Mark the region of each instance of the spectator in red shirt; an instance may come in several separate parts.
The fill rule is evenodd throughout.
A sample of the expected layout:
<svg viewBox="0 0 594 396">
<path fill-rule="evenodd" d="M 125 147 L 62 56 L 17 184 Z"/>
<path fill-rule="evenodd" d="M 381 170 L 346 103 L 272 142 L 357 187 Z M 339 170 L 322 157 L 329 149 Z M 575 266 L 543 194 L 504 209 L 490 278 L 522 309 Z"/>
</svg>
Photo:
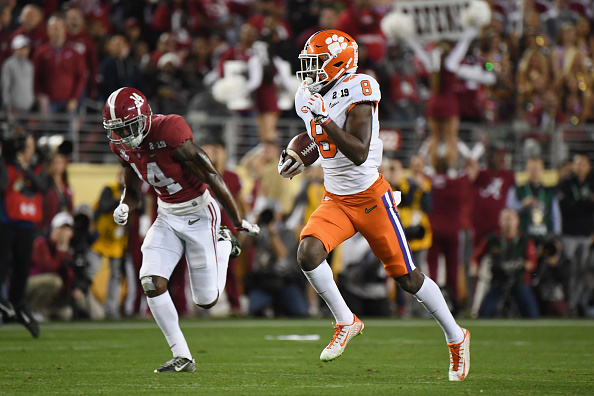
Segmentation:
<svg viewBox="0 0 594 396">
<path fill-rule="evenodd" d="M 76 112 L 86 84 L 87 71 L 83 55 L 70 45 L 66 44 L 66 22 L 61 16 L 52 16 L 48 21 L 48 32 L 49 42 L 40 46 L 36 51 L 33 57 L 33 61 L 35 68 L 35 90 L 43 112 L 48 109 L 50 113 L 62 112 Z"/>
<path fill-rule="evenodd" d="M 383 16 L 372 7 L 373 3 L 371 0 L 353 0 L 352 4 L 349 8 L 344 10 L 339 14 L 336 29 L 343 31 L 349 34 L 356 40 L 359 45 L 363 44 L 367 46 L 370 59 L 376 62 L 380 62 L 384 58 L 386 40 L 380 28 L 380 22 Z"/>
<path fill-rule="evenodd" d="M 191 43 L 191 35 L 196 32 L 199 26 L 199 16 L 197 5 L 194 1 L 175 0 L 161 1 L 153 13 L 152 28 L 158 32 L 171 32 L 176 42 L 189 47 Z"/>
<path fill-rule="evenodd" d="M 51 222 L 51 230 L 48 236 L 39 236 L 34 242 L 32 254 L 32 261 L 33 265 L 27 288 L 26 299 L 32 310 L 37 312 L 48 318 L 56 316 L 64 321 L 72 318 L 73 311 L 69 303 L 71 292 L 78 296 L 84 296 L 80 288 L 76 293 L 72 288 L 74 273 L 72 266 L 73 255 L 70 249 L 70 242 L 74 235 L 73 230 L 74 221 L 71 215 L 65 212 L 60 212 L 54 216 Z"/>
<path fill-rule="evenodd" d="M 267 43 L 258 40 L 258 34 L 255 27 L 248 23 L 244 23 L 240 32 L 240 43 L 221 54 L 217 68 L 220 77 L 225 77 L 228 72 L 225 67 L 226 61 L 245 61 L 245 74 L 247 74 L 247 83 L 236 92 L 238 97 L 249 97 L 253 99 L 256 112 L 256 121 L 258 126 L 260 141 L 273 141 L 276 137 L 276 127 L 280 111 L 277 103 L 278 99 L 274 78 L 275 74 L 280 74 L 283 81 L 287 81 L 287 77 L 282 72 L 280 68 L 279 57 L 272 54 Z"/>
<path fill-rule="evenodd" d="M 287 40 L 292 38 L 293 34 L 292 30 L 282 11 L 279 11 L 278 7 L 272 1 L 261 1 L 256 4 L 270 4 L 274 6 L 270 9 L 258 6 L 259 11 L 245 22 L 255 27 L 259 35 L 264 36 L 272 35 L 278 37 L 279 40 Z"/>
<path fill-rule="evenodd" d="M 86 66 L 88 73 L 87 79 L 88 83 L 87 90 L 89 98 L 97 98 L 98 92 L 97 84 L 98 68 L 98 56 L 97 47 L 94 41 L 86 31 L 86 21 L 82 10 L 76 7 L 70 7 L 66 12 L 67 42 L 76 48 L 76 50 L 84 55 Z"/>
<path fill-rule="evenodd" d="M 435 162 L 436 175 L 432 179 L 433 207 L 429 214 L 429 219 L 433 235 L 432 245 L 429 249 L 427 261 L 429 269 L 429 273 L 432 278 L 437 278 L 438 258 L 441 253 L 445 256 L 446 276 L 446 283 L 454 306 L 453 313 L 459 308 L 458 291 L 459 243 L 459 233 L 463 225 L 463 207 L 468 204 L 467 198 L 470 190 L 470 182 L 467 175 L 451 177 L 446 158 L 440 157 Z"/>
<path fill-rule="evenodd" d="M 44 21 L 44 15 L 43 11 L 39 6 L 32 4 L 26 4 L 23 8 L 20 15 L 20 20 L 21 26 L 12 33 L 11 39 L 20 34 L 22 34 L 29 38 L 32 48 L 32 55 L 35 50 L 48 41 L 48 37 Z"/>
<path fill-rule="evenodd" d="M 474 231 L 473 245 L 476 246 L 487 234 L 499 231 L 499 214 L 505 208 L 508 192 L 515 183 L 515 176 L 513 171 L 504 168 L 504 158 L 505 152 L 492 145 L 487 148 L 486 168 L 481 169 L 477 160 L 469 158 L 466 169 L 471 182 L 471 199 L 473 206 L 471 217 L 472 227 Z"/>
</svg>

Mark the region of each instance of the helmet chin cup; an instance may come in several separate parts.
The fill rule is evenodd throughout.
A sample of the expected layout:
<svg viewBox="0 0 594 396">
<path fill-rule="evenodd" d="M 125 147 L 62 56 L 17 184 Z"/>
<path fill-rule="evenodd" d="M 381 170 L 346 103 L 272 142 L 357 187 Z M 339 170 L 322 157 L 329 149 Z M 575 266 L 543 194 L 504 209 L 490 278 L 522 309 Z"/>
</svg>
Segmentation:
<svg viewBox="0 0 594 396">
<path fill-rule="evenodd" d="M 147 122 L 147 116 L 141 115 L 131 122 L 113 125 L 106 125 L 108 139 L 121 150 L 128 151 L 138 148 L 148 133 Z M 117 129 L 129 129 L 131 134 L 125 137 L 121 137 L 113 131 Z"/>
<path fill-rule="evenodd" d="M 317 83 L 308 84 L 306 87 L 312 94 L 314 93 L 318 93 L 322 90 L 323 86 L 321 82 L 317 82 Z"/>
</svg>

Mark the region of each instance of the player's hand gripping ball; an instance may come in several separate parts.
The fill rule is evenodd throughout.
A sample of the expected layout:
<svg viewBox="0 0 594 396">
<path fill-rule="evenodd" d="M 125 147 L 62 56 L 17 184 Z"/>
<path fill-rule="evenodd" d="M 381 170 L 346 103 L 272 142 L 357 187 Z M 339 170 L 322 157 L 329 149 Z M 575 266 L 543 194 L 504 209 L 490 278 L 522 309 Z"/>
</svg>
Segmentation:
<svg viewBox="0 0 594 396">
<path fill-rule="evenodd" d="M 310 138 L 306 131 L 292 138 L 285 150 L 281 153 L 278 169 L 280 175 L 286 178 L 291 178 L 302 172 L 306 167 L 314 163 L 319 158 L 319 152 L 316 143 L 312 140 Z"/>
</svg>

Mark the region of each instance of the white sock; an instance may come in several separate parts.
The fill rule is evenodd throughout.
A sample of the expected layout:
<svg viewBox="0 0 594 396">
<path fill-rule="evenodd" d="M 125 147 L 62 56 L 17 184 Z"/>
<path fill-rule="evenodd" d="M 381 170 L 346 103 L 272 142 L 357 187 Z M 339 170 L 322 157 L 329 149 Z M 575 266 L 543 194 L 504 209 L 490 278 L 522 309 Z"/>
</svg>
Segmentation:
<svg viewBox="0 0 594 396">
<path fill-rule="evenodd" d="M 439 324 L 443 331 L 448 344 L 463 342 L 464 335 L 460 327 L 456 322 L 448 307 L 446 302 L 438 286 L 433 280 L 426 276 L 420 289 L 414 296 L 425 308 Z"/>
<path fill-rule="evenodd" d="M 354 315 L 345 302 L 333 278 L 332 270 L 325 259 L 320 265 L 313 270 L 309 271 L 303 271 L 308 280 L 316 292 L 324 299 L 335 318 L 337 324 L 346 325 L 351 325 L 354 321 Z"/>
<path fill-rule="evenodd" d="M 182 357 L 192 359 L 192 356 L 179 325 L 178 315 L 168 290 L 163 294 L 151 298 L 147 297 L 147 302 L 154 317 L 158 325 L 162 331 L 172 351 L 174 357 Z"/>
<path fill-rule="evenodd" d="M 217 284 L 219 295 L 219 299 L 222 294 L 226 283 L 228 265 L 232 248 L 231 242 L 226 240 L 222 240 L 217 242 L 217 263 L 218 267 L 217 271 Z"/>
</svg>

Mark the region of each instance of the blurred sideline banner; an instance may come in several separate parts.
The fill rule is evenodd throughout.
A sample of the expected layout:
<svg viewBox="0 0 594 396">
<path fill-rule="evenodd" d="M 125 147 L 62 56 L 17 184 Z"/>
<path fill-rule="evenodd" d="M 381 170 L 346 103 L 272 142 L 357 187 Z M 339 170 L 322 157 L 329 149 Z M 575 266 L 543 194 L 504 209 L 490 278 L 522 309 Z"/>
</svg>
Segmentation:
<svg viewBox="0 0 594 396">
<path fill-rule="evenodd" d="M 420 0 L 415 1 L 400 1 L 393 3 L 393 10 L 406 14 L 412 15 L 417 29 L 417 38 L 421 41 L 457 40 L 464 29 L 461 23 L 461 14 L 462 10 L 470 5 L 470 0 Z"/>
</svg>

